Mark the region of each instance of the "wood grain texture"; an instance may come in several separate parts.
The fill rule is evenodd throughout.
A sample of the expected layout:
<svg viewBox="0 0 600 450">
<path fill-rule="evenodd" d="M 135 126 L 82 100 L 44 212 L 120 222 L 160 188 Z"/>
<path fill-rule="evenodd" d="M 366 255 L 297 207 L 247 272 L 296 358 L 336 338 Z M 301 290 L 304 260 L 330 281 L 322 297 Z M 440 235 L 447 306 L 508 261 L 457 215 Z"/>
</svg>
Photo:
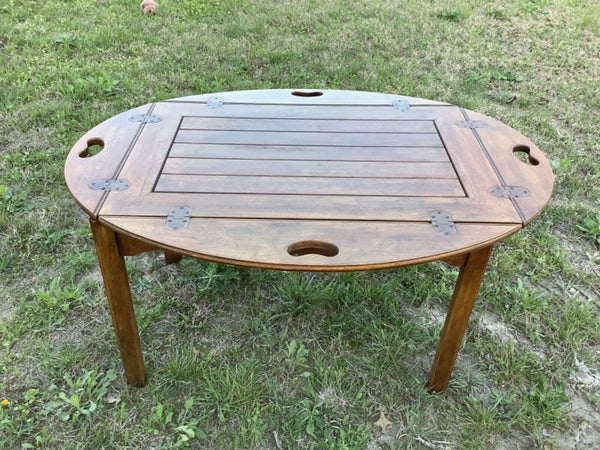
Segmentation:
<svg viewBox="0 0 600 450">
<path fill-rule="evenodd" d="M 288 195 L 240 194 L 211 194 L 175 195 L 163 192 L 143 193 L 131 192 L 133 187 L 127 191 L 112 193 L 101 210 L 101 216 L 113 216 L 124 215 L 132 217 L 147 217 L 166 216 L 171 209 L 180 206 L 190 207 L 195 218 L 235 218 L 321 220 L 410 221 L 429 222 L 432 210 L 447 210 L 457 222 L 516 224 L 521 224 L 520 217 L 510 202 L 498 201 L 496 210 L 489 210 L 489 204 L 476 198 L 454 197 L 422 197 L 418 196 L 396 197 L 389 196 L 383 191 L 377 196 Z"/>
<path fill-rule="evenodd" d="M 363 178 L 377 179 L 388 178 L 451 179 L 458 181 L 452 166 L 449 162 L 382 162 L 362 161 L 358 162 L 350 161 L 293 161 L 271 160 L 232 160 L 210 159 L 168 158 L 161 173 L 168 174 L 195 175 L 219 175 L 272 177 L 276 176 L 289 177 Z M 385 189 L 381 188 L 383 194 Z"/>
<path fill-rule="evenodd" d="M 429 389 L 435 392 L 446 390 L 463 338 L 479 289 L 492 250 L 492 246 L 482 248 L 467 255 L 466 260 L 460 271 L 442 330 L 438 347 L 430 373 L 428 383 Z"/>
<path fill-rule="evenodd" d="M 67 186 L 74 199 L 86 213 L 92 217 L 96 217 L 101 202 L 105 196 L 105 191 L 91 190 L 88 185 L 92 179 L 109 179 L 115 177 L 131 144 L 142 127 L 140 123 L 130 122 L 129 117 L 141 114 L 145 114 L 151 110 L 152 105 L 144 105 L 113 117 L 100 124 L 88 132 L 77 141 L 66 159 L 64 173 Z M 104 148 L 97 154 L 93 156 L 86 156 L 86 150 L 89 142 L 100 141 L 104 142 Z"/>
<path fill-rule="evenodd" d="M 114 231 L 98 222 L 92 220 L 90 222 L 100 267 L 119 349 L 128 384 L 135 386 L 144 386 L 146 379 L 145 370 L 141 346 L 124 259 L 120 253 L 116 235 Z"/>
<path fill-rule="evenodd" d="M 321 146 L 276 146 L 237 144 L 184 144 L 174 143 L 169 154 L 173 158 L 203 158 L 229 160 L 285 160 L 292 161 L 296 160 L 325 161 L 357 161 L 364 162 L 368 161 L 413 162 L 449 162 L 448 155 L 443 147 L 388 147 L 384 148 L 373 146 L 355 147 Z"/>
<path fill-rule="evenodd" d="M 404 146 L 423 147 L 442 146 L 438 134 L 420 133 L 383 133 L 349 132 L 339 133 L 317 132 L 302 132 L 288 131 L 284 129 L 277 132 L 265 131 L 254 131 L 250 132 L 233 130 L 180 130 L 175 139 L 175 143 L 235 144 L 257 145 L 322 146 L 328 145 L 345 146 L 357 146 L 361 147 L 373 145 L 380 147 L 396 147 L 400 141 Z"/>
<path fill-rule="evenodd" d="M 182 230 L 167 230 L 165 218 L 136 218 L 104 216 L 102 222 L 120 232 L 133 232 L 148 243 L 162 245 L 168 242 L 171 251 L 203 259 L 237 265 L 270 269 L 324 271 L 367 270 L 401 266 L 448 258 L 465 253 L 497 240 L 499 236 L 505 237 L 516 232 L 522 227 L 518 224 L 506 225 L 456 224 L 457 231 L 456 235 L 446 236 L 436 232 L 430 223 L 406 222 L 372 222 L 273 220 L 232 220 L 228 219 L 192 220 Z M 326 242 L 336 245 L 340 252 L 334 257 L 308 254 L 300 257 L 291 256 L 287 251 L 288 247 L 297 242 L 312 240 Z"/>
<path fill-rule="evenodd" d="M 445 103 L 424 99 L 393 94 L 377 93 L 361 91 L 328 90 L 318 89 L 274 89 L 272 90 L 237 91 L 210 93 L 169 100 L 173 102 L 187 102 L 192 103 L 205 102 L 209 99 L 216 97 L 221 98 L 227 103 L 256 104 L 268 103 L 273 104 L 287 104 L 345 105 L 349 104 L 354 105 L 391 105 L 394 100 L 405 100 L 411 105 L 446 105 Z M 301 97 L 292 95 L 292 92 L 322 92 L 323 96 L 313 97 Z"/>
<path fill-rule="evenodd" d="M 478 136 L 485 150 L 489 155 L 502 180 L 502 185 L 523 187 L 529 191 L 530 195 L 524 198 L 512 199 L 522 216 L 524 225 L 528 224 L 543 210 L 550 200 L 553 187 L 554 178 L 549 161 L 536 145 L 527 138 L 499 121 L 471 111 L 465 111 L 465 115 L 471 120 L 484 121 L 488 127 L 475 129 L 474 133 Z M 526 148 L 533 163 L 525 162 L 518 158 L 513 149 Z M 524 158 L 526 162 L 528 158 Z"/>
<path fill-rule="evenodd" d="M 257 175 L 253 176 L 245 175 L 240 176 L 223 174 L 218 176 L 187 174 L 177 174 L 171 165 L 168 170 L 174 170 L 173 174 L 162 174 L 156 186 L 155 192 L 222 194 L 226 193 L 248 195 L 296 195 L 347 196 L 420 197 L 464 197 L 464 192 L 458 180 L 454 179 L 428 179 L 427 173 L 423 173 L 421 178 L 377 179 L 372 177 L 362 178 L 358 177 L 358 173 L 353 177 L 326 177 L 314 175 L 296 176 L 282 174 L 274 175 Z"/>
<path fill-rule="evenodd" d="M 350 133 L 355 132 L 371 134 L 384 133 L 396 134 L 400 133 L 409 134 L 429 134 L 438 135 L 433 121 L 413 120 L 403 120 L 399 117 L 395 120 L 359 120 L 341 119 L 319 120 L 311 118 L 299 119 L 292 119 L 272 118 L 268 121 L 257 118 L 247 118 L 233 117 L 229 118 L 219 117 L 208 117 L 184 116 L 179 129 L 200 131 L 211 130 L 231 131 L 274 132 L 285 130 L 296 133 Z"/>
<path fill-rule="evenodd" d="M 155 250 L 160 248 L 156 246 L 140 240 L 133 237 L 129 234 L 116 234 L 117 242 L 119 253 L 123 256 L 134 256 L 146 252 Z"/>
</svg>

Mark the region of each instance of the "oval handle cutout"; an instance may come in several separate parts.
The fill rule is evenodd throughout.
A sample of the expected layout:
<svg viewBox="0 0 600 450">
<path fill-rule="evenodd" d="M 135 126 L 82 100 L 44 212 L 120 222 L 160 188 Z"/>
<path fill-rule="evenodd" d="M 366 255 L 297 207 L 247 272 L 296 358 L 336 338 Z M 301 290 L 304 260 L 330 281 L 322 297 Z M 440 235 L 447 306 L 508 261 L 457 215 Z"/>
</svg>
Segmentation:
<svg viewBox="0 0 600 450">
<path fill-rule="evenodd" d="M 79 153 L 79 157 L 82 158 L 92 157 L 96 155 L 102 151 L 104 147 L 104 141 L 99 138 L 94 138 L 87 141 L 87 146 L 84 150 Z"/>
<path fill-rule="evenodd" d="M 538 160 L 531 155 L 531 150 L 529 146 L 522 145 L 518 145 L 513 148 L 513 154 L 522 162 L 526 164 L 530 164 L 536 166 L 540 164 L 539 160 Z"/>
<path fill-rule="evenodd" d="M 291 244 L 287 249 L 288 254 L 295 257 L 310 254 L 314 254 L 329 257 L 334 257 L 340 252 L 337 246 L 328 242 L 316 240 L 304 240 L 306 241 L 301 241 Z"/>
<path fill-rule="evenodd" d="M 315 97 L 322 96 L 323 94 L 323 92 L 317 91 L 306 92 L 300 91 L 293 91 L 291 94 L 295 96 L 302 97 Z"/>
</svg>

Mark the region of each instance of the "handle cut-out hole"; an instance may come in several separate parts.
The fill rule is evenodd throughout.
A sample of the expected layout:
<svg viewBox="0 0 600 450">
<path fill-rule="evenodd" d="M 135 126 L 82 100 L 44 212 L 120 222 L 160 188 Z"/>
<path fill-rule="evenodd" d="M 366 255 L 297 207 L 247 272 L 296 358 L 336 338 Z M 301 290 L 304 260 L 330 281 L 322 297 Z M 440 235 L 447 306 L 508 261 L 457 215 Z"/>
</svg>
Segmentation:
<svg viewBox="0 0 600 450">
<path fill-rule="evenodd" d="M 536 166 L 540 164 L 539 160 L 531 156 L 531 151 L 530 147 L 523 145 L 518 145 L 513 148 L 513 154 L 522 162 L 526 164 L 530 164 Z"/>
<path fill-rule="evenodd" d="M 315 97 L 322 96 L 323 94 L 323 92 L 317 91 L 306 92 L 300 91 L 293 91 L 291 94 L 295 96 L 302 97 Z"/>
<path fill-rule="evenodd" d="M 96 155 L 102 151 L 104 147 L 104 141 L 99 138 L 95 138 L 87 141 L 87 147 L 83 151 L 79 153 L 79 157 L 84 158 L 91 157 Z"/>
<path fill-rule="evenodd" d="M 301 256 L 309 254 L 314 254 L 329 257 L 334 257 L 340 252 L 336 245 L 324 241 L 314 240 L 304 240 L 306 241 L 301 241 L 291 244 L 287 249 L 288 254 L 292 256 Z"/>
</svg>

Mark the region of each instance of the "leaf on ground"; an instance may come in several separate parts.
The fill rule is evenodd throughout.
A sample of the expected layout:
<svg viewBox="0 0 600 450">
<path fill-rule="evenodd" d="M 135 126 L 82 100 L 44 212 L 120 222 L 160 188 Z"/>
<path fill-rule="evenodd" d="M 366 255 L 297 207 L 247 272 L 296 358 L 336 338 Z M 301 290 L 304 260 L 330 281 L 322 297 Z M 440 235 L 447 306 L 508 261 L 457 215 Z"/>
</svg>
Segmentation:
<svg viewBox="0 0 600 450">
<path fill-rule="evenodd" d="M 116 396 L 110 395 L 106 397 L 105 402 L 109 404 L 118 404 L 121 400 L 120 396 Z"/>
<path fill-rule="evenodd" d="M 381 409 L 380 412 L 380 417 L 375 423 L 375 425 L 379 426 L 381 429 L 384 433 L 387 427 L 388 426 L 393 423 L 386 418 L 383 411 Z"/>
</svg>

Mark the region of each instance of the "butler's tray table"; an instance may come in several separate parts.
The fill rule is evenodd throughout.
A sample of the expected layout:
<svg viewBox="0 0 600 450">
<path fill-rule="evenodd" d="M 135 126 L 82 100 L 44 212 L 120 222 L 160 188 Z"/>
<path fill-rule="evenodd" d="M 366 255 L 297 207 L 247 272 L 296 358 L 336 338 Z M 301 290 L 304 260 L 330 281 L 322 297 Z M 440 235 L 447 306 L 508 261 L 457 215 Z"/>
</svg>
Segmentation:
<svg viewBox="0 0 600 450">
<path fill-rule="evenodd" d="M 75 145 L 66 160 L 65 175 L 70 192 L 89 217 L 127 381 L 134 386 L 145 384 L 145 370 L 126 270 L 123 257 L 155 249 L 164 249 L 167 263 L 186 255 L 216 262 L 267 269 L 311 271 L 355 271 L 397 267 L 439 260 L 461 267 L 429 378 L 429 388 L 437 392 L 446 388 L 492 248 L 494 243 L 520 230 L 544 209 L 551 195 L 553 176 L 548 161 L 533 143 L 515 130 L 489 117 L 448 104 L 396 95 L 348 91 L 264 90 L 199 95 L 145 105 L 114 116 L 86 133 Z"/>
</svg>

